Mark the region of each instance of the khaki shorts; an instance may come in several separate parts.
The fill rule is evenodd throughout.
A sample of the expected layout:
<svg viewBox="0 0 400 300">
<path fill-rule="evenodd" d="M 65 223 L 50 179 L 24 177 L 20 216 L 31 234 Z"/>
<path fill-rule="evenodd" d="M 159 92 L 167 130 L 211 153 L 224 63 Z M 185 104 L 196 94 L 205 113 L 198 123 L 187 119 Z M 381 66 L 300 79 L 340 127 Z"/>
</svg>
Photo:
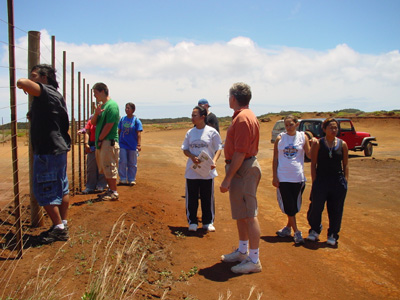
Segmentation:
<svg viewBox="0 0 400 300">
<path fill-rule="evenodd" d="M 96 160 L 98 168 L 99 173 L 104 175 L 106 179 L 117 179 L 118 175 L 118 169 L 119 149 L 119 145 L 116 141 L 113 147 L 110 140 L 103 140 L 102 144 L 100 149 L 96 149 L 95 154 L 96 152 Z"/>
<path fill-rule="evenodd" d="M 258 185 L 261 178 L 261 169 L 256 157 L 244 161 L 242 165 L 232 179 L 229 191 L 229 195 L 231 206 L 232 218 L 236 220 L 240 219 L 256 217 L 258 208 L 256 194 Z M 228 170 L 230 165 L 228 163 L 225 168 Z"/>
</svg>

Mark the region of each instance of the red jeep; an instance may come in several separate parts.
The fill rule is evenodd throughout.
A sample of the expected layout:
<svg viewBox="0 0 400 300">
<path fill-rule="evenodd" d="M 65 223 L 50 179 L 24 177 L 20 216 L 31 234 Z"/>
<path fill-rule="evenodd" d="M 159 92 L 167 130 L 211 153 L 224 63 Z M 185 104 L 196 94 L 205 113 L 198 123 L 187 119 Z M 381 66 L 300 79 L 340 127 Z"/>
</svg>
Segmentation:
<svg viewBox="0 0 400 300">
<path fill-rule="evenodd" d="M 352 122 L 350 119 L 340 118 L 335 118 L 339 124 L 339 129 L 337 137 L 343 140 L 347 143 L 349 150 L 356 151 L 364 151 L 364 156 L 371 156 L 373 152 L 373 146 L 379 146 L 376 142 L 376 138 L 365 132 L 356 132 L 356 131 Z M 321 138 L 325 135 L 322 129 L 322 124 L 325 119 L 301 119 L 298 129 L 300 131 L 304 131 L 311 137 Z"/>
</svg>

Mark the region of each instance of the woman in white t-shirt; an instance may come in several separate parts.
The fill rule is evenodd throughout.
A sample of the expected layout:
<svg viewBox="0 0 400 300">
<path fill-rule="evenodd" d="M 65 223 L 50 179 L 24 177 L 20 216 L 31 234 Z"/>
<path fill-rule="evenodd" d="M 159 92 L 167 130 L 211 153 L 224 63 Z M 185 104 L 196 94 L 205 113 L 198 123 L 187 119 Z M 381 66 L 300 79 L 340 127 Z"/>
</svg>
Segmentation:
<svg viewBox="0 0 400 300">
<path fill-rule="evenodd" d="M 277 196 L 279 205 L 283 213 L 287 214 L 288 220 L 287 225 L 275 233 L 279 236 L 284 237 L 291 236 L 291 228 L 294 232 L 294 241 L 296 244 L 304 242 L 301 231 L 297 230 L 296 215 L 300 211 L 302 200 L 302 194 L 304 190 L 306 179 L 304 173 L 304 157 L 305 153 L 309 158 L 310 152 L 310 146 L 308 138 L 304 133 L 297 131 L 298 119 L 292 115 L 287 115 L 284 120 L 286 132 L 280 134 L 277 138 L 274 145 L 273 167 L 273 179 L 272 183 L 277 189 Z"/>
<path fill-rule="evenodd" d="M 189 231 L 196 231 L 198 226 L 197 212 L 199 203 L 199 195 L 201 200 L 202 218 L 203 229 L 207 231 L 216 231 L 213 224 L 215 215 L 214 192 L 214 179 L 217 175 L 216 167 L 216 163 L 221 153 L 222 147 L 221 137 L 217 131 L 212 127 L 205 124 L 205 119 L 207 115 L 207 110 L 197 105 L 193 110 L 192 115 L 192 122 L 195 126 L 187 132 L 181 148 L 183 152 L 188 158 L 185 175 L 186 181 L 186 213 L 189 226 Z M 201 168 L 206 166 L 210 169 L 205 171 Z M 207 159 L 212 159 L 210 163 L 206 162 Z"/>
</svg>

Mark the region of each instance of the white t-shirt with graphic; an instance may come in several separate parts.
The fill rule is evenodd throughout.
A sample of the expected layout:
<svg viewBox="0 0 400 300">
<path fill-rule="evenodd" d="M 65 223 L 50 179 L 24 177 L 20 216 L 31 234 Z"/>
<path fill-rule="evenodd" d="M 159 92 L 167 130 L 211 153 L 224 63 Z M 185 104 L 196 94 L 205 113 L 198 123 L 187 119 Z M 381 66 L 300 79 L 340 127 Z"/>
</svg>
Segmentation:
<svg viewBox="0 0 400 300">
<path fill-rule="evenodd" d="M 281 138 L 278 144 L 278 165 L 277 172 L 278 178 L 280 182 L 290 182 L 294 183 L 306 181 L 304 173 L 304 154 L 305 136 L 304 132 L 296 131 L 296 135 L 291 136 L 286 133 L 281 133 Z"/>
<path fill-rule="evenodd" d="M 222 143 L 221 138 L 218 132 L 212 127 L 207 125 L 202 129 L 198 129 L 194 127 L 187 132 L 181 148 L 183 150 L 187 150 L 196 156 L 200 155 L 201 151 L 203 150 L 213 159 L 216 151 L 222 149 Z M 203 177 L 193 170 L 191 167 L 193 165 L 193 161 L 189 158 L 188 158 L 186 167 L 185 176 L 186 179 L 212 179 L 218 175 L 216 169 L 211 170 L 207 177 Z"/>
</svg>

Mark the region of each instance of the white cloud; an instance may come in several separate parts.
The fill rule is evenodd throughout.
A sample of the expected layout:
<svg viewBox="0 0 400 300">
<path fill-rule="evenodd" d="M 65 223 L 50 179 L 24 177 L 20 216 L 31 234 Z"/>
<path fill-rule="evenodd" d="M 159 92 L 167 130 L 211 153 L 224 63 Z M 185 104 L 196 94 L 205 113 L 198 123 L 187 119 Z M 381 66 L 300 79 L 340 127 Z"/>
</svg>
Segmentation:
<svg viewBox="0 0 400 300">
<path fill-rule="evenodd" d="M 59 77 L 62 72 L 62 52 L 66 50 L 68 73 L 73 60 L 75 65 L 75 72 L 81 71 L 82 76 L 91 87 L 96 81 L 103 81 L 109 86 L 111 96 L 122 106 L 128 101 L 136 102 L 138 117 L 147 118 L 172 117 L 188 116 L 199 98 L 209 98 L 213 111 L 220 116 L 231 115 L 226 96 L 232 83 L 239 81 L 244 81 L 251 85 L 253 93 L 251 105 L 258 115 L 283 110 L 321 111 L 348 108 L 358 108 L 366 111 L 399 109 L 400 88 L 400 55 L 398 50 L 379 55 L 359 54 L 344 43 L 324 52 L 305 49 L 283 47 L 271 49 L 262 48 L 246 37 L 237 37 L 227 42 L 200 44 L 183 41 L 174 45 L 164 40 L 151 40 L 138 43 L 130 43 L 91 45 L 84 44 L 80 45 L 65 43 L 61 41 L 56 43 L 57 66 Z M 50 63 L 50 37 L 46 31 L 42 31 L 42 58 L 42 62 Z M 21 67 L 26 65 L 27 51 L 19 49 L 17 53 L 18 60 L 17 64 Z M 26 38 L 18 39 L 18 46 L 26 50 L 27 46 Z M 1 85 L 8 84 L 8 80 L 2 72 Z M 4 65 L 5 57 L 6 53 L 1 59 Z M 66 79 L 70 84 L 70 73 Z"/>
</svg>

